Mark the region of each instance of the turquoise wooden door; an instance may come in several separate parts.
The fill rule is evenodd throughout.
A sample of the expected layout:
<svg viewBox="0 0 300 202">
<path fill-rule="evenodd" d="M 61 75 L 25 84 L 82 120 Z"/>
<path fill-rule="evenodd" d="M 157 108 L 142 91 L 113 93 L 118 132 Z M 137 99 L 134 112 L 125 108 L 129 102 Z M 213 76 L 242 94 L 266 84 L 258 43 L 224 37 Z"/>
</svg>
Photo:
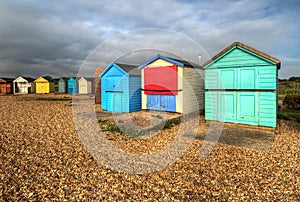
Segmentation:
<svg viewBox="0 0 300 202">
<path fill-rule="evenodd" d="M 106 102 L 107 106 L 106 107 L 107 111 L 112 111 L 113 107 L 112 108 L 113 105 L 112 101 L 113 103 L 113 92 L 106 92 Z"/>
<path fill-rule="evenodd" d="M 122 112 L 122 102 L 123 104 L 122 98 L 123 92 L 119 91 L 109 91 L 106 93 L 107 97 L 107 111 L 116 112 Z"/>
<path fill-rule="evenodd" d="M 258 93 L 256 92 L 238 92 L 237 99 L 237 119 L 238 123 L 254 125 L 258 125 Z"/>
<path fill-rule="evenodd" d="M 122 94 L 124 93 L 120 92 L 113 92 L 112 100 L 113 110 L 111 111 L 116 112 L 122 112 L 122 105 L 123 103 L 122 98 Z"/>
<path fill-rule="evenodd" d="M 257 69 L 253 67 L 251 68 L 242 68 L 238 69 L 238 83 L 237 85 L 239 89 L 256 89 L 257 87 L 256 83 L 257 73 L 256 74 Z"/>
<path fill-rule="evenodd" d="M 219 80 L 218 85 L 219 89 L 235 89 L 236 69 L 232 68 L 225 68 L 223 69 L 219 69 Z"/>
<path fill-rule="evenodd" d="M 219 121 L 231 122 L 235 122 L 236 120 L 236 93 L 234 92 L 220 92 L 219 95 L 219 118 L 218 116 Z"/>
<path fill-rule="evenodd" d="M 106 109 L 107 111 L 116 112 L 122 112 L 122 96 L 123 92 L 122 89 L 122 85 L 121 76 L 112 76 L 105 78 L 106 88 L 105 86 L 106 92 Z"/>
</svg>

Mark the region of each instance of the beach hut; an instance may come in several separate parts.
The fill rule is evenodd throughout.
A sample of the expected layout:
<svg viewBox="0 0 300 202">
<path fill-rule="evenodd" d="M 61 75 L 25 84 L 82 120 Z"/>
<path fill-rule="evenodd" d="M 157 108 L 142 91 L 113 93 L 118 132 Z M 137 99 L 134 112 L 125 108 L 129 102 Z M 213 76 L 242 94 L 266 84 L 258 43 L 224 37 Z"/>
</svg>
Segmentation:
<svg viewBox="0 0 300 202">
<path fill-rule="evenodd" d="M 13 79 L 9 78 L 0 78 L 0 94 L 12 94 L 13 92 Z"/>
<path fill-rule="evenodd" d="M 54 82 L 53 78 L 49 76 L 44 76 L 46 77 L 41 77 L 37 78 L 34 82 L 35 82 L 36 93 L 50 93 L 54 92 Z"/>
<path fill-rule="evenodd" d="M 55 78 L 53 79 L 54 83 L 53 92 L 55 93 L 59 92 L 59 83 L 58 83 L 60 79 L 59 78 Z"/>
<path fill-rule="evenodd" d="M 17 78 L 13 81 L 13 93 L 16 94 L 24 94 L 33 93 L 34 91 L 34 79 L 29 77 L 21 77 L 21 76 Z"/>
<path fill-rule="evenodd" d="M 141 79 L 140 72 L 137 68 L 137 66 L 125 64 L 115 63 L 114 62 L 109 65 L 106 68 L 100 75 L 101 83 L 101 94 L 102 92 L 101 108 L 108 111 L 115 112 L 130 112 L 137 111 L 141 110 Z"/>
<path fill-rule="evenodd" d="M 142 78 L 142 109 L 183 113 L 187 114 L 199 111 L 204 109 L 204 85 L 203 70 L 199 65 L 193 64 L 187 61 L 165 57 L 160 55 L 157 55 L 140 66 Z"/>
<path fill-rule="evenodd" d="M 83 77 L 81 77 L 78 81 L 78 93 L 81 94 L 88 94 L 88 81 Z"/>
<path fill-rule="evenodd" d="M 77 82 L 75 78 L 72 77 L 68 79 L 68 85 L 67 83 L 68 87 L 68 94 L 76 94 L 77 92 Z"/>
<path fill-rule="evenodd" d="M 68 84 L 67 80 L 69 79 L 65 78 L 60 78 L 58 81 L 58 92 L 61 93 L 66 93 L 67 91 L 67 82 Z"/>
<path fill-rule="evenodd" d="M 278 71 L 280 68 L 280 60 L 266 54 L 240 42 L 235 42 L 226 48 L 204 64 L 205 72 L 205 119 L 225 122 L 272 127 L 276 127 L 277 111 L 277 83 Z"/>
<path fill-rule="evenodd" d="M 94 79 L 92 78 L 86 78 L 87 82 L 87 90 L 88 94 L 90 94 L 94 93 L 95 86 L 94 85 Z"/>
<path fill-rule="evenodd" d="M 94 76 L 94 92 L 91 93 L 95 93 L 95 104 L 100 104 L 101 102 L 101 81 L 99 76 L 105 69 L 105 67 L 98 67 L 95 69 Z"/>
</svg>

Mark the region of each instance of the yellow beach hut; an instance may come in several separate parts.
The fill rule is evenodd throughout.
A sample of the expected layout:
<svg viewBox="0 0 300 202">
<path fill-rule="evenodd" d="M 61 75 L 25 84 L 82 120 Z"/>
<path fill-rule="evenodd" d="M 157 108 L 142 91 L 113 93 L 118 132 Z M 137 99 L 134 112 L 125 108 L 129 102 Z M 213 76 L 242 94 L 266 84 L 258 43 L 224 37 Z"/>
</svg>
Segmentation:
<svg viewBox="0 0 300 202">
<path fill-rule="evenodd" d="M 54 92 L 54 80 L 49 76 L 45 76 L 47 77 L 41 77 L 37 78 L 34 82 L 35 82 L 36 89 L 36 93 L 49 93 Z"/>
</svg>

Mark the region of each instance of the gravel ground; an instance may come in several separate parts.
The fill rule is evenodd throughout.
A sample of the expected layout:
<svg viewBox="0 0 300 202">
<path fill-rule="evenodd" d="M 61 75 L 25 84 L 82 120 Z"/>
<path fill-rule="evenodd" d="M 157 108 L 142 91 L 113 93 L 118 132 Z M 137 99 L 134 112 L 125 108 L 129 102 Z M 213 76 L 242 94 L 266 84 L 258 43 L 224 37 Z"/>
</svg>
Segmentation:
<svg viewBox="0 0 300 202">
<path fill-rule="evenodd" d="M 200 149 L 204 142 L 201 136 L 195 139 L 187 152 L 179 159 L 168 167 L 160 171 L 147 174 L 131 174 L 121 173 L 110 169 L 100 164 L 85 150 L 75 129 L 72 119 L 72 108 L 67 101 L 58 101 L 36 100 L 36 95 L 28 96 L 0 96 L 0 156 L 1 160 L 0 171 L 0 200 L 5 201 L 48 201 L 52 200 L 63 201 L 100 201 L 104 200 L 183 201 L 189 200 L 200 201 L 204 200 L 213 201 L 243 200 L 268 201 L 300 201 L 300 126 L 297 122 L 280 121 L 273 143 L 266 151 L 225 144 L 224 141 L 216 145 L 211 153 L 204 159 L 199 158 Z M 119 147 L 134 153 L 149 152 L 160 149 L 169 143 L 175 136 L 178 125 L 161 132 L 155 136 L 147 139 L 125 138 L 116 134 L 110 134 L 109 139 Z M 40 95 L 47 97 L 54 95 Z M 230 133 L 237 133 L 233 129 Z M 62 95 L 55 95 L 60 98 Z"/>
</svg>

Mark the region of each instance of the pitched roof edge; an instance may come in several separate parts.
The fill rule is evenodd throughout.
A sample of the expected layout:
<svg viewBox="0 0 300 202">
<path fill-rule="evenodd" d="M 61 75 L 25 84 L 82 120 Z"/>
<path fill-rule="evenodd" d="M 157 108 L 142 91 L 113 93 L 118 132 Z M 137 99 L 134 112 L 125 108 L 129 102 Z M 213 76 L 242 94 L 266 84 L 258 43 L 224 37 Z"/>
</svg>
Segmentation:
<svg viewBox="0 0 300 202">
<path fill-rule="evenodd" d="M 203 67 L 208 65 L 209 64 L 214 61 L 221 56 L 231 49 L 238 46 L 250 51 L 256 54 L 273 62 L 277 64 L 277 68 L 280 69 L 281 63 L 282 62 L 278 59 L 269 55 L 254 48 L 240 42 L 235 42 L 233 43 L 224 49 L 213 57 L 207 61 L 202 65 Z"/>
<path fill-rule="evenodd" d="M 175 59 L 174 59 L 160 55 L 159 53 L 158 55 L 157 55 L 153 57 L 149 60 L 142 64 L 143 65 L 138 66 L 138 69 L 141 69 L 150 64 L 156 60 L 158 59 L 162 59 L 174 64 L 182 67 L 185 65 L 179 61 L 178 61 Z"/>
</svg>

